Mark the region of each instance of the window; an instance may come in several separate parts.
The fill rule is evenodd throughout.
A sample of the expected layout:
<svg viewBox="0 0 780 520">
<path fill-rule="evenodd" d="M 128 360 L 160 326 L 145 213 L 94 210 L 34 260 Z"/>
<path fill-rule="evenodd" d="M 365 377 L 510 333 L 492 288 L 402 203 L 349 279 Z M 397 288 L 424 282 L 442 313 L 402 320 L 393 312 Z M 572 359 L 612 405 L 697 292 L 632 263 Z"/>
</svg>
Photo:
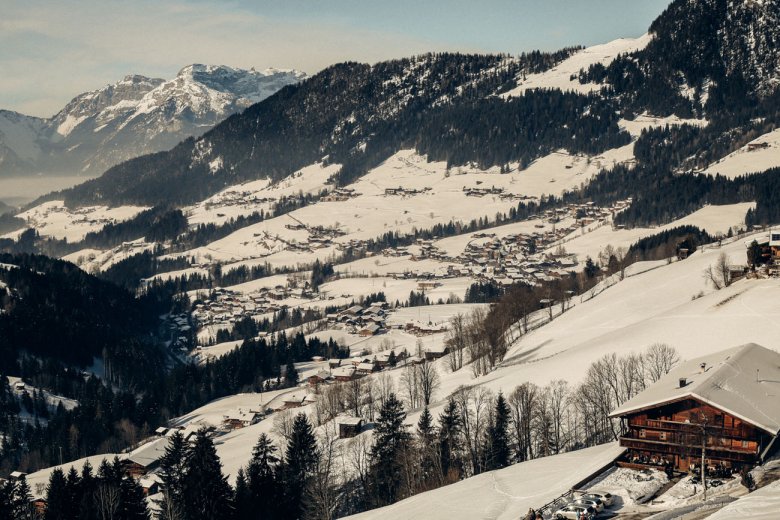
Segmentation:
<svg viewBox="0 0 780 520">
<path fill-rule="evenodd" d="M 667 432 L 660 432 L 660 440 L 664 440 L 664 442 L 667 438 Z"/>
<path fill-rule="evenodd" d="M 749 446 L 749 441 L 745 440 L 743 440 L 742 443 L 742 448 L 748 448 Z"/>
<path fill-rule="evenodd" d="M 641 438 L 645 438 L 646 436 L 646 430 L 644 429 L 640 429 L 639 432 L 639 437 Z"/>
</svg>

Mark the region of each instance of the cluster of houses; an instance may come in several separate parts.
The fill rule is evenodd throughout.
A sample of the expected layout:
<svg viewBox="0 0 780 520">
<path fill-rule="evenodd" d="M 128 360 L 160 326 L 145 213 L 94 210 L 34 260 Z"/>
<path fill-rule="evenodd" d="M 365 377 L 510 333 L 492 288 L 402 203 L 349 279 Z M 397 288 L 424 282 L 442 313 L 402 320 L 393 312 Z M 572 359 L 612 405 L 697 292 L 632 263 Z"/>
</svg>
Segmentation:
<svg viewBox="0 0 780 520">
<path fill-rule="evenodd" d="M 351 188 L 337 188 L 320 198 L 320 201 L 325 202 L 340 202 L 345 201 L 362 195 Z"/>
<path fill-rule="evenodd" d="M 337 313 L 328 314 L 326 318 L 329 324 L 343 324 L 349 331 L 357 334 L 363 337 L 369 337 L 377 334 L 383 331 L 388 311 L 388 304 L 385 302 L 375 302 L 366 307 L 359 305 L 354 305 Z"/>
<path fill-rule="evenodd" d="M 231 324 L 245 317 L 251 317 L 280 310 L 284 307 L 279 301 L 291 298 L 312 298 L 312 293 L 305 287 L 292 288 L 285 285 L 277 285 L 272 288 L 263 288 L 250 294 L 245 294 L 222 288 L 215 288 L 212 293 L 213 297 L 196 304 L 191 314 L 192 318 L 199 327 L 211 325 L 226 325 Z"/>
<path fill-rule="evenodd" d="M 399 187 L 395 188 L 385 188 L 385 196 L 412 196 L 425 193 L 431 191 L 432 189 L 431 187 L 427 187 L 420 189 L 408 188 Z"/>
</svg>

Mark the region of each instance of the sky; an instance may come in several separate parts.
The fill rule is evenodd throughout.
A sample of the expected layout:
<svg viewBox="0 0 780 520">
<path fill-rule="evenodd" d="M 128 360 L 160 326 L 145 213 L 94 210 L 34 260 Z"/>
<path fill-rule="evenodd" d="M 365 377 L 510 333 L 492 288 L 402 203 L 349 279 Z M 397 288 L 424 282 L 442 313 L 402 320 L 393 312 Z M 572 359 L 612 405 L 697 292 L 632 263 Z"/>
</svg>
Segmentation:
<svg viewBox="0 0 780 520">
<path fill-rule="evenodd" d="M 217 64 L 245 68 L 293 68 L 312 74 L 332 64 L 344 61 L 374 62 L 432 51 L 449 51 L 517 54 L 535 49 L 553 50 L 572 45 L 592 45 L 623 37 L 637 37 L 644 33 L 653 19 L 662 12 L 670 0 L 213 0 L 47 0 L 0 0 L 0 108 L 42 117 L 52 116 L 77 94 L 112 83 L 131 73 L 170 79 L 187 63 Z"/>
</svg>

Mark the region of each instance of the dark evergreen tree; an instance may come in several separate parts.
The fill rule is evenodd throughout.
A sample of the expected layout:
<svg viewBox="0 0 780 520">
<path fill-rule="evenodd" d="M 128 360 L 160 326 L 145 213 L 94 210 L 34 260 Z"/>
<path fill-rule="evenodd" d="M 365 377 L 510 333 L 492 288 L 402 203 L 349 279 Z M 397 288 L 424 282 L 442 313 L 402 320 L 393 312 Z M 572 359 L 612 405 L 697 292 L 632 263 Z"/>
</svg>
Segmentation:
<svg viewBox="0 0 780 520">
<path fill-rule="evenodd" d="M 461 470 L 459 455 L 461 447 L 460 438 L 462 427 L 460 414 L 458 412 L 458 406 L 454 399 L 450 398 L 443 412 L 439 417 L 439 425 L 438 429 L 439 439 L 439 448 L 441 472 L 446 482 L 454 482 L 460 478 Z"/>
<path fill-rule="evenodd" d="M 499 393 L 495 405 L 492 422 L 487 432 L 486 447 L 485 451 L 486 455 L 486 465 L 488 470 L 500 469 L 509 465 L 510 457 L 509 429 L 510 421 L 510 412 L 509 407 L 502 393 Z"/>
<path fill-rule="evenodd" d="M 436 428 L 433 424 L 433 417 L 426 405 L 421 414 L 417 424 L 416 438 L 419 457 L 418 476 L 419 484 L 423 490 L 431 489 L 439 484 L 439 479 L 440 473 L 438 469 L 439 460 L 436 440 L 437 436 Z"/>
<path fill-rule="evenodd" d="M 52 471 L 50 476 L 46 494 L 46 500 L 47 506 L 45 516 L 45 520 L 71 520 L 67 515 L 70 497 L 68 493 L 66 478 L 62 470 L 58 468 Z"/>
<path fill-rule="evenodd" d="M 282 489 L 280 485 L 279 465 L 280 461 L 276 453 L 277 449 L 266 434 L 262 432 L 253 450 L 252 457 L 246 471 L 247 484 L 253 510 L 258 511 L 264 511 L 266 519 L 273 520 L 279 517 L 280 505 L 282 498 Z"/>
<path fill-rule="evenodd" d="M 239 468 L 236 478 L 235 493 L 235 518 L 238 520 L 251 519 L 256 511 L 262 511 L 262 509 L 254 509 L 253 500 L 249 489 L 245 473 L 243 468 Z M 270 516 L 266 516 L 266 518 L 270 518 Z"/>
<path fill-rule="evenodd" d="M 150 516 L 147 509 L 145 496 L 143 490 L 137 481 L 131 477 L 127 477 L 122 480 L 120 487 L 121 507 L 119 518 L 122 520 L 148 520 Z"/>
<path fill-rule="evenodd" d="M 300 412 L 294 419 L 291 434 L 287 446 L 284 462 L 284 482 L 285 508 L 284 517 L 288 519 L 295 519 L 300 518 L 303 511 L 303 503 L 306 487 L 313 472 L 319 456 L 313 429 L 306 415 Z"/>
<path fill-rule="evenodd" d="M 376 506 L 390 504 L 405 497 L 403 491 L 407 484 L 402 466 L 409 454 L 410 435 L 404 422 L 406 417 L 403 405 L 392 392 L 385 401 L 380 410 L 374 429 L 374 445 L 371 452 L 372 464 L 373 487 L 371 494 Z"/>
<path fill-rule="evenodd" d="M 232 490 L 222 472 L 220 459 L 217 455 L 213 442 L 205 428 L 198 431 L 193 445 L 187 450 L 184 475 L 182 483 L 183 510 L 187 519 L 209 520 L 228 519 L 233 517 Z"/>
<path fill-rule="evenodd" d="M 180 431 L 176 431 L 170 438 L 169 443 L 165 450 L 164 454 L 160 461 L 160 472 L 165 503 L 160 506 L 166 514 L 170 514 L 176 511 L 184 511 L 184 501 L 183 492 L 186 463 L 187 448 L 185 439 Z"/>
<path fill-rule="evenodd" d="M 30 488 L 24 475 L 14 483 L 9 483 L 13 488 L 10 503 L 12 514 L 9 518 L 16 520 L 33 520 L 35 517 L 35 512 L 32 503 L 32 497 Z M 2 499 L 0 499 L 0 504 L 2 503 Z"/>
</svg>

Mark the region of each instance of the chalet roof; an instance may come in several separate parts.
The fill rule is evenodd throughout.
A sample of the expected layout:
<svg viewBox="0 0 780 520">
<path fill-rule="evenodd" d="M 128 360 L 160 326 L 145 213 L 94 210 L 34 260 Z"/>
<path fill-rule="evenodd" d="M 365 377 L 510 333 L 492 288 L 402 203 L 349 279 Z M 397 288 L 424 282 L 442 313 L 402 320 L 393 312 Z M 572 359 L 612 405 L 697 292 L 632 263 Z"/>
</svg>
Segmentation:
<svg viewBox="0 0 780 520">
<path fill-rule="evenodd" d="M 359 426 L 363 423 L 363 419 L 358 417 L 337 417 L 337 423 L 340 424 L 355 426 Z"/>
<path fill-rule="evenodd" d="M 780 356 L 777 352 L 753 343 L 743 345 L 683 362 L 658 381 L 611 413 L 611 418 L 652 408 L 661 404 L 692 398 L 708 404 L 766 431 L 774 435 L 780 430 Z M 686 386 L 680 387 L 680 378 L 686 378 Z M 705 370 L 701 370 L 702 363 L 706 363 Z"/>
<path fill-rule="evenodd" d="M 162 458 L 169 443 L 168 438 L 161 438 L 150 442 L 138 448 L 130 453 L 127 458 L 130 461 L 145 467 L 151 466 Z"/>
</svg>

